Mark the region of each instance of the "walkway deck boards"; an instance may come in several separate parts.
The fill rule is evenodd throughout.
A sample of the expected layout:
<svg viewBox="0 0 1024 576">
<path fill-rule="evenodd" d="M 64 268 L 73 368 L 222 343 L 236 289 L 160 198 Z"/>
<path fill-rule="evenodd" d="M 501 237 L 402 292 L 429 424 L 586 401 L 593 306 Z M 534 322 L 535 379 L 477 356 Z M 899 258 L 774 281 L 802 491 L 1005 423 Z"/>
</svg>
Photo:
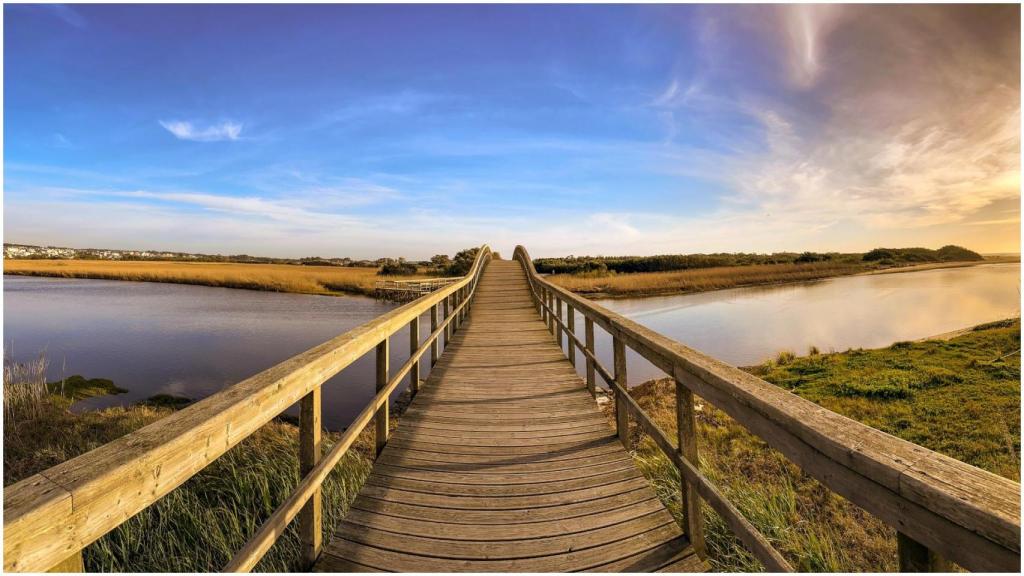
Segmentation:
<svg viewBox="0 0 1024 576">
<path fill-rule="evenodd" d="M 406 571 L 429 572 L 484 571 L 548 572 L 581 571 L 702 571 L 706 569 L 618 440 L 571 364 L 567 361 L 532 304 L 524 274 L 516 261 L 492 261 L 482 276 L 470 317 L 452 340 L 376 462 L 373 471 L 314 568 L 318 571 Z"/>
</svg>

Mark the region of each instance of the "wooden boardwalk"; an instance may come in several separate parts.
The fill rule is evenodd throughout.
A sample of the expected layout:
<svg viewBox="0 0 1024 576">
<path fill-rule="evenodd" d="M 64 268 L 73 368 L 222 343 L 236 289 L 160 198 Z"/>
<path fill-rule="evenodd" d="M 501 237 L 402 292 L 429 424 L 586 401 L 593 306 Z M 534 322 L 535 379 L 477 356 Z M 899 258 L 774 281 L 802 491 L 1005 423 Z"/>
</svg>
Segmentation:
<svg viewBox="0 0 1024 576">
<path fill-rule="evenodd" d="M 706 567 L 637 469 L 571 364 L 563 354 L 532 303 L 523 269 L 518 262 L 493 260 L 483 274 L 469 319 L 445 350 L 374 465 L 373 471 L 314 568 L 319 571 L 408 571 L 431 572 L 480 571 L 562 572 L 569 571 L 704 571 Z"/>
</svg>

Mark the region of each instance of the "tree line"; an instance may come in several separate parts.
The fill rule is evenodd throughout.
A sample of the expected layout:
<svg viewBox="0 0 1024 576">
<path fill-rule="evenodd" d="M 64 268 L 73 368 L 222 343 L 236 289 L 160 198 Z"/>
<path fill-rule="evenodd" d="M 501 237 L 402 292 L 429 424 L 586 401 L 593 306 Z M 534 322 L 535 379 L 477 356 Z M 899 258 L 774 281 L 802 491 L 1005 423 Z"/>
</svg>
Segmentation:
<svg viewBox="0 0 1024 576">
<path fill-rule="evenodd" d="M 585 274 L 663 272 L 702 268 L 775 264 L 799 264 L 825 262 L 846 263 L 873 263 L 881 265 L 895 265 L 915 263 L 983 260 L 980 254 L 959 246 L 948 245 L 936 250 L 921 248 L 877 248 L 866 253 L 814 252 L 777 252 L 768 254 L 740 253 L 685 254 L 644 256 L 570 256 L 559 258 L 540 258 L 533 261 L 538 273 L 565 274 Z"/>
</svg>

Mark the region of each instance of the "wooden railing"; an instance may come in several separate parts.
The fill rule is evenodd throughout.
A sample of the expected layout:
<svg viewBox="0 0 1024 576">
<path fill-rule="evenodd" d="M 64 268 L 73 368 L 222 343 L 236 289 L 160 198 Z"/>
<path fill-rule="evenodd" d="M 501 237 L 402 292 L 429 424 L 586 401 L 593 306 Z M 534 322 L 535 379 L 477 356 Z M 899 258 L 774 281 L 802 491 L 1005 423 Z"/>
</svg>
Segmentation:
<svg viewBox="0 0 1024 576">
<path fill-rule="evenodd" d="M 586 359 L 586 383 L 593 393 L 599 374 L 614 394 L 618 435 L 627 448 L 629 415 L 682 473 L 681 499 L 685 520 L 684 530 L 699 553 L 705 548 L 697 498 L 702 498 L 722 517 L 742 542 L 771 571 L 789 571 L 792 567 L 699 470 L 693 401 L 694 393 L 716 406 L 833 491 L 878 517 L 896 530 L 900 571 L 949 571 L 949 561 L 974 571 L 1020 572 L 1020 484 L 882 432 L 835 413 L 747 373 L 698 352 L 539 277 L 526 250 L 520 245 L 513 253 L 526 272 L 536 306 L 561 346 L 563 332 L 567 342 L 567 355 L 574 364 L 577 347 Z M 676 380 L 678 449 L 627 392 L 626 352 L 627 346 Z M 595 356 L 594 324 L 611 334 L 614 366 L 610 373 Z M 575 311 L 584 316 L 585 342 L 575 334 Z"/>
<path fill-rule="evenodd" d="M 375 421 L 377 453 L 388 440 L 389 396 L 408 375 L 412 393 L 418 390 L 421 359 L 429 348 L 431 367 L 439 357 L 439 335 L 445 334 L 445 344 L 467 316 L 480 275 L 491 256 L 490 248 L 482 246 L 468 275 L 448 286 L 394 310 L 126 436 L 4 489 L 4 570 L 9 571 L 81 570 L 81 550 L 170 492 L 296 402 L 300 402 L 299 457 L 302 477 L 297 487 L 226 566 L 229 571 L 251 570 L 297 515 L 305 561 L 312 562 L 321 551 L 321 484 L 370 422 Z M 326 454 L 321 455 L 321 384 L 371 350 L 376 350 L 376 394 Z M 389 337 L 408 326 L 411 356 L 394 375 L 389 375 Z M 429 310 L 431 333 L 420 343 L 419 318 Z"/>
</svg>

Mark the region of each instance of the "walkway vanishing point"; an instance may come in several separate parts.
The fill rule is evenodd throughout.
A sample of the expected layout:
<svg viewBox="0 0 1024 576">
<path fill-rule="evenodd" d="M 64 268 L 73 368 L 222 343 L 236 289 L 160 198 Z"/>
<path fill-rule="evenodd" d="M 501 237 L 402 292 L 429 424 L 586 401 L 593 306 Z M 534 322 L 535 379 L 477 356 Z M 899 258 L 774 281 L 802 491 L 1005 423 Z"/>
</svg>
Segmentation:
<svg viewBox="0 0 1024 576">
<path fill-rule="evenodd" d="M 299 456 L 302 480 L 225 567 L 226 571 L 251 571 L 294 519 L 306 565 L 316 571 L 706 571 L 701 502 L 721 517 L 743 545 L 771 571 L 790 571 L 792 566 L 699 469 L 693 395 L 715 405 L 826 486 L 894 528 L 901 571 L 948 571 L 953 563 L 970 570 L 1020 572 L 1020 485 L 852 421 L 665 337 L 538 277 L 526 250 L 518 246 L 512 261 L 497 260 L 483 245 L 469 275 L 111 443 L 4 489 L 4 568 L 10 571 L 81 570 L 82 549 L 162 497 L 296 402 L 300 403 Z M 375 353 L 377 394 L 326 453 L 321 444 L 321 384 L 369 351 Z M 378 453 L 370 476 L 328 542 L 323 542 L 321 483 L 372 421 Z M 676 379 L 677 436 L 670 439 L 625 391 L 627 347 Z M 628 449 L 638 434 L 647 435 L 681 474 L 679 490 L 667 495 L 683 513 L 674 519 L 634 465 Z M 389 373 L 389 341 L 400 332 L 407 334 L 413 352 L 398 371 Z M 400 385 L 408 385 L 414 398 L 392 431 L 388 399 Z M 614 363 L 610 372 L 595 356 L 595 328 L 610 334 Z M 614 399 L 615 426 L 610 426 L 592 399 L 598 386 L 607 386 Z M 429 333 L 420 335 L 429 315 Z"/>
</svg>

